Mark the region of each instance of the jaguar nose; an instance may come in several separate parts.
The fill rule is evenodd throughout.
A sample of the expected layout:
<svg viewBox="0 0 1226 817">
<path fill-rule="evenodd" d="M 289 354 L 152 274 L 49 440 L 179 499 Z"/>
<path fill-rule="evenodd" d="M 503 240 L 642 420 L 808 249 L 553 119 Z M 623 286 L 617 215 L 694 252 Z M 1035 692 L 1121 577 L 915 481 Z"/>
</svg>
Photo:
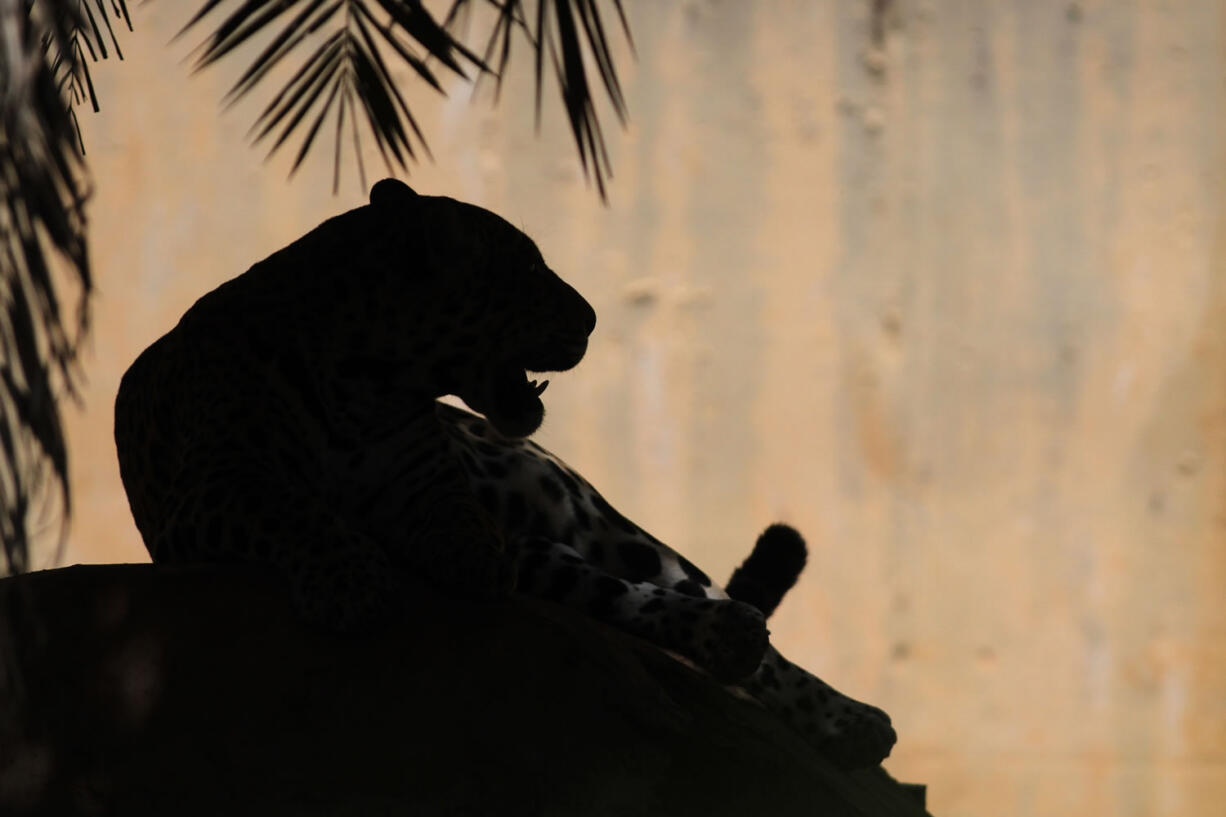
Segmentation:
<svg viewBox="0 0 1226 817">
<path fill-rule="evenodd" d="M 566 283 L 566 292 L 562 299 L 564 305 L 562 314 L 567 315 L 572 331 L 581 332 L 585 337 L 591 334 L 596 324 L 596 314 L 593 308 L 575 289 Z"/>
<path fill-rule="evenodd" d="M 594 310 L 588 302 L 580 296 L 583 308 L 581 311 L 582 315 L 582 319 L 586 334 L 590 335 L 594 330 L 596 323 L 596 314 Z"/>
</svg>

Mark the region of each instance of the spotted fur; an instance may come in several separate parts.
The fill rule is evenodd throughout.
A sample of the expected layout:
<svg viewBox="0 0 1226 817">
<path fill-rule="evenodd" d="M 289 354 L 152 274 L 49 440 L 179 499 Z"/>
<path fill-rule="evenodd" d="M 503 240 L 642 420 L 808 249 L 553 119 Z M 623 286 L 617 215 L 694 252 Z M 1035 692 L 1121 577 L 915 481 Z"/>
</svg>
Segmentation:
<svg viewBox="0 0 1226 817">
<path fill-rule="evenodd" d="M 763 612 L 769 614 L 803 567 L 805 547 L 797 531 L 780 524 L 766 529 L 753 553 L 728 584 L 742 599 L 734 599 L 694 564 L 618 512 L 588 482 L 556 456 L 530 440 L 508 439 L 480 417 L 441 403 L 437 411 L 472 490 L 508 540 L 519 550 L 519 591 L 556 601 L 693 659 L 723 681 L 739 683 L 769 709 L 785 720 L 832 760 L 846 767 L 874 766 L 887 756 L 896 738 L 888 716 L 880 709 L 852 700 L 778 654 L 759 625 Z M 756 610 L 746 601 L 759 603 L 764 610 Z"/>
</svg>

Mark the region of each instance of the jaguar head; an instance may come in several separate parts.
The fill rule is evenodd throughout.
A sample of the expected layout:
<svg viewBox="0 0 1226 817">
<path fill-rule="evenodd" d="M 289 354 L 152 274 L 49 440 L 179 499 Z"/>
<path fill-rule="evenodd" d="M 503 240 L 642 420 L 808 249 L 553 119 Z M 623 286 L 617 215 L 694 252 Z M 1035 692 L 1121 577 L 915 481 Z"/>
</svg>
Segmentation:
<svg viewBox="0 0 1226 817">
<path fill-rule="evenodd" d="M 371 192 L 371 207 L 394 212 L 395 220 L 406 219 L 412 224 L 414 264 L 424 290 L 419 292 L 417 334 L 431 343 L 415 352 L 429 361 L 422 374 L 436 394 L 456 394 L 506 437 L 525 437 L 540 427 L 545 410 L 540 396 L 548 382 L 538 375 L 571 369 L 582 359 L 596 321 L 595 311 L 582 296 L 548 267 L 532 239 L 489 210 L 444 197 L 420 196 L 400 181 L 386 179 L 375 184 Z"/>
</svg>

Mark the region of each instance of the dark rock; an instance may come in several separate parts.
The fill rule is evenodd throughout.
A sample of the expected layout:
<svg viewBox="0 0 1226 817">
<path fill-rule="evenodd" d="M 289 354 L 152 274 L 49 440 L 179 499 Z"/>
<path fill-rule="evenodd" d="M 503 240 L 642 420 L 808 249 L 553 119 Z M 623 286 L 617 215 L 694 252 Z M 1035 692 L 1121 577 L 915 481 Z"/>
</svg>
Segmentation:
<svg viewBox="0 0 1226 817">
<path fill-rule="evenodd" d="M 847 774 L 832 767 L 773 717 L 668 654 L 564 609 L 522 597 L 495 604 L 460 603 L 419 588 L 407 595 L 403 617 L 377 633 L 341 637 L 307 630 L 292 618 L 287 596 L 271 576 L 233 569 L 117 565 L 64 568 L 0 581 L 0 813 L 7 815 L 480 815 L 882 815 L 924 815 L 916 797 L 878 768 Z"/>
</svg>

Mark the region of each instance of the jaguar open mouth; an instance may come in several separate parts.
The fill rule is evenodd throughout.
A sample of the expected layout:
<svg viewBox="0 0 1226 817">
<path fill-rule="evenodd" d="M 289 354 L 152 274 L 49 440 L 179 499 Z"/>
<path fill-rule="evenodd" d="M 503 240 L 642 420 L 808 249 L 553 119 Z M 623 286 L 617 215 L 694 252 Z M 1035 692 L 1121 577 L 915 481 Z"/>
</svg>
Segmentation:
<svg viewBox="0 0 1226 817">
<path fill-rule="evenodd" d="M 548 384 L 548 380 L 529 379 L 528 373 L 564 371 L 577 364 L 586 350 L 586 337 L 580 341 L 552 345 L 541 353 L 524 355 L 518 362 L 505 361 L 492 365 L 470 394 L 460 394 L 471 408 L 485 415 L 497 431 L 505 436 L 515 438 L 528 436 L 540 427 L 544 414 L 544 407 L 540 397 Z"/>
</svg>

